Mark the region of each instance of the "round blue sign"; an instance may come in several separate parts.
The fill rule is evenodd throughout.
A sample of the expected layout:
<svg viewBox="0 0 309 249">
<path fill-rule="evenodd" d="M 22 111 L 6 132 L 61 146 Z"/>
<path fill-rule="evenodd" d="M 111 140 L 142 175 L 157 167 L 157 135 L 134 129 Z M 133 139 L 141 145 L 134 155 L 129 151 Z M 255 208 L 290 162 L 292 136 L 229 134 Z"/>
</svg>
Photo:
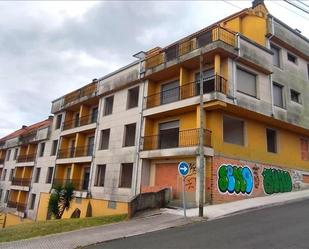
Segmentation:
<svg viewBox="0 0 309 249">
<path fill-rule="evenodd" d="M 178 166 L 178 171 L 180 175 L 184 176 L 188 175 L 189 171 L 190 171 L 190 167 L 188 163 L 183 161 L 179 163 Z"/>
</svg>

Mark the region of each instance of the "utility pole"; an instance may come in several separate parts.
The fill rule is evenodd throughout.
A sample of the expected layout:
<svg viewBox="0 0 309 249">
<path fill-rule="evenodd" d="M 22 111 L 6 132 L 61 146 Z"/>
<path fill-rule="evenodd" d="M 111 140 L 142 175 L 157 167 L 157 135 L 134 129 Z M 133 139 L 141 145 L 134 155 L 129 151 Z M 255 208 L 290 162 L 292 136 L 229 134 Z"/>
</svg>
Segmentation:
<svg viewBox="0 0 309 249">
<path fill-rule="evenodd" d="M 203 75 L 203 55 L 201 50 L 200 57 L 200 90 L 200 107 L 199 105 L 200 111 L 200 121 L 199 142 L 199 166 L 198 170 L 199 178 L 199 217 L 203 217 L 204 196 L 204 128 L 205 118 L 203 104 Z"/>
</svg>

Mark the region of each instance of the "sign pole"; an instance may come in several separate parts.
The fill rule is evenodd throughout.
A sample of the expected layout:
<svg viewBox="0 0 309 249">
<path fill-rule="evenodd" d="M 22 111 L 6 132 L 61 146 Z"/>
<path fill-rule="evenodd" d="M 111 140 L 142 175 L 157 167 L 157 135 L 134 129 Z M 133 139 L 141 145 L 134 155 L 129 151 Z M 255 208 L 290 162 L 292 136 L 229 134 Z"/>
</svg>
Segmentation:
<svg viewBox="0 0 309 249">
<path fill-rule="evenodd" d="M 186 219 L 186 202 L 185 187 L 185 176 L 182 176 L 182 188 L 183 192 L 182 190 L 183 194 L 183 204 L 184 216 Z"/>
</svg>

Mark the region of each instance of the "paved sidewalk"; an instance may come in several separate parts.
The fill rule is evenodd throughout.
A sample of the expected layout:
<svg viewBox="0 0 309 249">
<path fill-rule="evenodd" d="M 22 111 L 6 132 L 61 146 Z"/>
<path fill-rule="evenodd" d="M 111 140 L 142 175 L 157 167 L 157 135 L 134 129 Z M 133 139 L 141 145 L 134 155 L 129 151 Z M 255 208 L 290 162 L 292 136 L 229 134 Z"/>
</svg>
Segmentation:
<svg viewBox="0 0 309 249">
<path fill-rule="evenodd" d="M 3 249 L 56 249 L 60 248 L 71 249 L 92 244 L 137 235 L 183 225 L 190 223 L 194 220 L 190 219 L 185 219 L 181 216 L 167 213 L 159 213 L 159 214 L 142 218 L 133 219 L 129 221 L 107 225 L 83 229 L 64 233 L 45 236 L 37 238 L 17 241 L 16 242 L 0 243 L 0 248 Z"/>
<path fill-rule="evenodd" d="M 252 198 L 238 201 L 221 204 L 205 206 L 204 209 L 204 215 L 210 220 L 224 217 L 229 215 L 254 209 L 283 204 L 285 203 L 297 201 L 298 200 L 309 199 L 309 190 L 301 190 L 303 191 L 298 191 L 286 193 L 274 194 L 270 196 Z M 187 209 L 187 217 L 193 217 L 198 216 L 198 208 Z M 179 215 L 183 215 L 183 210 L 179 209 L 175 210 L 169 209 L 164 209 L 165 212 L 172 214 Z"/>
</svg>

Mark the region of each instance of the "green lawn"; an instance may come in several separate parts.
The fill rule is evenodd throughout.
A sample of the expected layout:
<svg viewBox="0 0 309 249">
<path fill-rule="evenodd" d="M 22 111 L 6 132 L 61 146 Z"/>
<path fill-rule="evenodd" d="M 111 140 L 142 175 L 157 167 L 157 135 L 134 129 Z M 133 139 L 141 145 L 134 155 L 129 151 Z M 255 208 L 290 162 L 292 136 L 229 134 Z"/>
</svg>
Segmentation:
<svg viewBox="0 0 309 249">
<path fill-rule="evenodd" d="M 100 217 L 83 218 L 75 219 L 68 219 L 54 220 L 42 221 L 30 223 L 22 224 L 10 227 L 4 229 L 0 229 L 0 243 L 30 238 L 34 237 L 63 232 L 69 231 L 76 230 L 83 228 L 102 225 L 112 223 L 123 221 L 127 219 L 127 215 L 116 215 Z"/>
</svg>

